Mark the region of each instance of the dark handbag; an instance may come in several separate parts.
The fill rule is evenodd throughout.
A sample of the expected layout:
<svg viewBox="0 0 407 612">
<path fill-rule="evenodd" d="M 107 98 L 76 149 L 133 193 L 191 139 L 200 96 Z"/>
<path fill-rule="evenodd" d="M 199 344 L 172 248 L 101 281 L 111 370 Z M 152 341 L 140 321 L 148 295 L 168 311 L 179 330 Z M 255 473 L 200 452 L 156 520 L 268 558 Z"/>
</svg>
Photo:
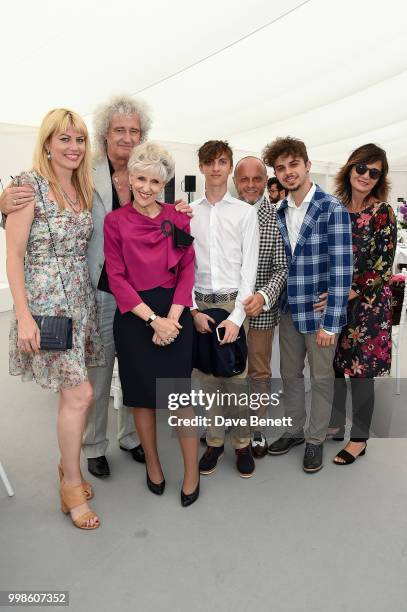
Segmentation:
<svg viewBox="0 0 407 612">
<path fill-rule="evenodd" d="M 72 318 L 64 316 L 50 316 L 32 315 L 39 328 L 40 332 L 40 349 L 45 350 L 61 351 L 73 348 L 72 347 Z"/>
<path fill-rule="evenodd" d="M 32 315 L 40 331 L 40 349 L 52 351 L 64 351 L 72 348 L 72 318 L 64 316 Z M 61 281 L 66 301 L 69 309 L 67 296 L 62 276 L 49 222 L 46 212 L 46 208 L 38 180 L 36 179 L 43 203 L 46 218 L 52 246 L 57 263 L 58 271 Z"/>
</svg>

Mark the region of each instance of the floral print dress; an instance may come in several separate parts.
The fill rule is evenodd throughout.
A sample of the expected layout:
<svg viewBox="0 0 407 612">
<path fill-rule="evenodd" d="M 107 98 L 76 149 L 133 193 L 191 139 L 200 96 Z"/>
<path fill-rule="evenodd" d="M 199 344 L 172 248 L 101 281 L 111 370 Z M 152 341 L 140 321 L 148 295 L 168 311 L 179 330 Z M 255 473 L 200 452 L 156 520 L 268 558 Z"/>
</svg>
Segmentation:
<svg viewBox="0 0 407 612">
<path fill-rule="evenodd" d="M 65 210 L 61 211 L 56 203 L 48 199 L 48 181 L 33 172 L 20 174 L 20 184 L 29 184 L 35 189 L 36 195 L 33 220 L 27 245 L 25 260 L 25 286 L 29 309 L 33 315 L 64 315 L 71 316 L 73 320 L 73 348 L 66 351 L 41 351 L 37 354 L 23 352 L 17 347 L 18 333 L 15 312 L 11 324 L 9 343 L 9 369 L 11 375 L 21 375 L 23 380 L 34 380 L 43 387 L 56 391 L 75 387 L 88 379 L 86 367 L 105 365 L 103 345 L 98 331 L 95 298 L 89 275 L 87 261 L 87 246 L 93 230 L 93 225 L 90 211 L 84 211 L 78 214 Z M 47 222 L 47 216 L 55 246 L 69 304 L 67 304 L 53 249 Z"/>
<path fill-rule="evenodd" d="M 347 325 L 342 329 L 338 342 L 334 362 L 335 369 L 352 377 L 375 377 L 390 374 L 392 341 L 391 336 L 392 315 L 390 282 L 397 237 L 397 227 L 395 215 L 391 206 L 384 202 L 372 204 L 359 213 L 351 213 L 354 267 L 352 288 L 359 296 L 348 302 L 347 315 Z"/>
</svg>

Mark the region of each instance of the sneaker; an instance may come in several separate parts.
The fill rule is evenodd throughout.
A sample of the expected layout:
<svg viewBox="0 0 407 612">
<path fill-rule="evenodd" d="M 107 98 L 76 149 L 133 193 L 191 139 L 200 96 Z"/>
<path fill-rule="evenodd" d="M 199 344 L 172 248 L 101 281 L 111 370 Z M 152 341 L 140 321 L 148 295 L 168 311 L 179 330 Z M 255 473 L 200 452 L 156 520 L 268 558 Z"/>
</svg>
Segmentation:
<svg viewBox="0 0 407 612">
<path fill-rule="evenodd" d="M 268 453 L 272 455 L 281 455 L 289 452 L 291 448 L 304 442 L 304 437 L 282 437 L 268 446 Z"/>
<path fill-rule="evenodd" d="M 218 460 L 223 456 L 224 450 L 223 444 L 221 447 L 208 446 L 205 452 L 202 456 L 200 460 L 199 465 L 200 474 L 204 475 L 208 475 L 214 472 L 217 466 Z"/>
<path fill-rule="evenodd" d="M 303 462 L 303 467 L 304 471 L 309 472 L 316 472 L 323 468 L 323 444 L 317 445 L 312 444 L 307 442 L 306 444 Z"/>
<path fill-rule="evenodd" d="M 264 435 L 260 432 L 257 431 L 253 433 L 251 443 L 251 448 L 252 454 L 256 459 L 264 457 L 268 452 L 268 446 L 267 441 Z"/>
<path fill-rule="evenodd" d="M 255 463 L 250 449 L 250 445 L 234 451 L 237 457 L 236 466 L 239 472 L 239 475 L 244 478 L 248 478 L 252 476 L 255 470 Z"/>
</svg>

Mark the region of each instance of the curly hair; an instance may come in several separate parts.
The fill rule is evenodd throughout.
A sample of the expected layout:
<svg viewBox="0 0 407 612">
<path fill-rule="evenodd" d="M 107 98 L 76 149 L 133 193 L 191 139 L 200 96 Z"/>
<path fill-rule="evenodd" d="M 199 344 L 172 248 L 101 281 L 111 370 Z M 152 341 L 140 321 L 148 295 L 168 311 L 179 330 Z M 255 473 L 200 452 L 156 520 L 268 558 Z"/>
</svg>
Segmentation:
<svg viewBox="0 0 407 612">
<path fill-rule="evenodd" d="M 128 163 L 128 168 L 129 174 L 133 174 L 138 171 L 156 173 L 166 183 L 174 176 L 175 170 L 175 164 L 174 160 L 167 150 L 159 144 L 151 142 L 146 142 L 135 147 L 133 150 Z"/>
<path fill-rule="evenodd" d="M 382 162 L 382 171 L 380 177 L 368 195 L 372 196 L 381 202 L 387 202 L 390 188 L 390 182 L 387 177 L 389 168 L 386 153 L 382 148 L 372 143 L 368 143 L 359 147 L 353 151 L 347 161 L 338 172 L 334 179 L 335 185 L 335 190 L 334 195 L 346 206 L 351 203 L 352 197 L 352 189 L 350 181 L 350 176 L 352 168 L 358 164 L 366 164 L 378 161 Z"/>
<path fill-rule="evenodd" d="M 94 154 L 96 158 L 100 158 L 106 154 L 106 137 L 112 118 L 114 114 L 122 114 L 126 116 L 138 115 L 140 121 L 141 135 L 140 143 L 146 141 L 152 125 L 152 120 L 149 107 L 146 103 L 140 100 L 136 100 L 126 95 L 112 97 L 107 103 L 99 106 L 95 111 L 93 116 L 94 138 Z"/>
<path fill-rule="evenodd" d="M 274 167 L 276 159 L 281 156 L 286 157 L 290 155 L 294 157 L 299 157 L 303 159 L 305 164 L 309 160 L 306 147 L 303 141 L 293 137 L 288 136 L 286 137 L 279 137 L 265 147 L 262 152 L 262 159 L 267 166 Z"/>
</svg>

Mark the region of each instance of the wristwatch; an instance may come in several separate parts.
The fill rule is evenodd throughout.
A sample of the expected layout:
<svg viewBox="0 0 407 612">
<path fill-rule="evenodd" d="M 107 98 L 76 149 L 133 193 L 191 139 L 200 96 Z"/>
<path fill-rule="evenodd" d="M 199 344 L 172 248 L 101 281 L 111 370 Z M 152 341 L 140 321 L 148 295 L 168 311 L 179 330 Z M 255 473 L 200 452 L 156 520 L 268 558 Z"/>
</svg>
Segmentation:
<svg viewBox="0 0 407 612">
<path fill-rule="evenodd" d="M 153 313 L 149 317 L 145 322 L 146 326 L 151 326 L 151 324 L 157 317 L 157 315 Z"/>
</svg>

